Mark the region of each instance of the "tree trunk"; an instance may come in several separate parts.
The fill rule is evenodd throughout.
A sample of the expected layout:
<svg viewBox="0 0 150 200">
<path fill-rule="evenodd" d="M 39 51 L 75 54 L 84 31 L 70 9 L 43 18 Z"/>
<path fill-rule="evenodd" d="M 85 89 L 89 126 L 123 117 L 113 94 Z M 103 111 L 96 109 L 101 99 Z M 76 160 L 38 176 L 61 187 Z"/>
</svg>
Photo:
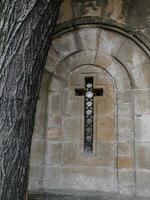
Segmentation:
<svg viewBox="0 0 150 200">
<path fill-rule="evenodd" d="M 42 73 L 44 68 L 52 34 L 53 29 L 56 21 L 60 5 L 60 0 L 0 0 L 0 200 L 25 200 L 27 192 L 30 152 L 30 147 L 32 138 L 37 100 Z"/>
</svg>

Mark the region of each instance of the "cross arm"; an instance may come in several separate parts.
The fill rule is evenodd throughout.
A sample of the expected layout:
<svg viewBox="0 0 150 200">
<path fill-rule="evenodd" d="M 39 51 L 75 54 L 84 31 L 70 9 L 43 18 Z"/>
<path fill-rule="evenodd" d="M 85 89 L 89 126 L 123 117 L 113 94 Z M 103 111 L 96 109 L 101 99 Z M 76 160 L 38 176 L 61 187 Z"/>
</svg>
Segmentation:
<svg viewBox="0 0 150 200">
<path fill-rule="evenodd" d="M 85 90 L 83 89 L 75 89 L 75 95 L 78 96 L 84 96 L 85 92 Z"/>
</svg>

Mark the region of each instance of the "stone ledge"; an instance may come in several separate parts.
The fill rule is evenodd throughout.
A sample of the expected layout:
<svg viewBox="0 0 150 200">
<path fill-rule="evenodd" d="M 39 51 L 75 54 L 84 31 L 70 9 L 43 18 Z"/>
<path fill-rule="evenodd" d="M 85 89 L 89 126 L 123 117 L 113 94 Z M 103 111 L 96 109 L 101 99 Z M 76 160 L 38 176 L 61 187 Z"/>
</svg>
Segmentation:
<svg viewBox="0 0 150 200">
<path fill-rule="evenodd" d="M 139 197 L 131 197 L 123 195 L 116 194 L 114 193 L 96 192 L 89 192 L 91 191 L 85 192 L 75 191 L 57 190 L 52 190 L 54 191 L 50 191 L 47 193 L 41 194 L 43 193 L 30 193 L 29 195 L 29 199 L 27 200 L 149 200 L 149 198 Z"/>
</svg>

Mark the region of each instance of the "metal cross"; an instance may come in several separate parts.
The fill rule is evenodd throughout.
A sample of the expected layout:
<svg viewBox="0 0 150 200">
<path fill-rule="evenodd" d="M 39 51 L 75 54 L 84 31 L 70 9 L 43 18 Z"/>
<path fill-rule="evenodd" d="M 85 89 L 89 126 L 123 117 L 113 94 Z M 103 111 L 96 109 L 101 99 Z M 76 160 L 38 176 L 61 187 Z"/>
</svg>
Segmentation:
<svg viewBox="0 0 150 200">
<path fill-rule="evenodd" d="M 75 89 L 75 92 L 76 96 L 84 96 L 84 114 L 85 118 L 84 129 L 84 151 L 90 153 L 94 152 L 93 151 L 93 119 L 94 105 L 93 107 L 94 100 L 94 96 L 103 96 L 103 88 L 98 89 L 94 89 L 93 86 L 93 77 L 85 77 L 85 89 Z"/>
</svg>

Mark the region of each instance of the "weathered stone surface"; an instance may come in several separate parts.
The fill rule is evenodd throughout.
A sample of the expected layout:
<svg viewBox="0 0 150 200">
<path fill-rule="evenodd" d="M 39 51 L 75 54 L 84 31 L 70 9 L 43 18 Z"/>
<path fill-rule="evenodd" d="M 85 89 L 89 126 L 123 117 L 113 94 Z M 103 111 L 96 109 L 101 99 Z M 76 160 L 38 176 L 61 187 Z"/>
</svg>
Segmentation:
<svg viewBox="0 0 150 200">
<path fill-rule="evenodd" d="M 41 191 L 43 185 L 42 184 L 43 176 L 44 166 L 42 165 L 37 166 L 39 165 L 31 165 L 30 168 L 30 179 L 29 190 L 31 189 L 33 191 L 37 191 L 37 190 Z"/>
<path fill-rule="evenodd" d="M 136 189 L 137 195 L 139 195 L 143 194 L 143 195 L 148 197 L 150 196 L 150 192 L 149 188 L 150 184 L 150 172 L 147 170 L 136 170 Z"/>
<path fill-rule="evenodd" d="M 134 98 L 135 108 L 135 112 L 137 115 L 144 114 L 150 114 L 150 90 L 135 90 L 134 93 Z"/>
<path fill-rule="evenodd" d="M 142 143 L 144 142 L 135 144 L 136 161 L 136 167 L 139 169 L 148 169 L 149 171 L 150 167 L 150 162 L 149 158 L 150 152 L 150 144 L 148 143 Z"/>
<path fill-rule="evenodd" d="M 95 103 L 95 111 L 96 113 L 94 114 L 99 115 L 112 115 L 115 111 L 115 95 L 112 91 L 110 92 L 109 93 L 109 88 L 101 87 L 104 88 L 104 96 L 99 97 L 95 97 L 94 103 Z"/>
<path fill-rule="evenodd" d="M 54 71 L 58 63 L 63 59 L 63 55 L 58 52 L 52 47 L 49 51 L 46 64 L 45 68 L 50 72 L 50 73 Z"/>
<path fill-rule="evenodd" d="M 121 142 L 123 143 L 118 143 L 118 155 L 121 156 L 131 156 L 129 157 L 133 156 L 134 148 L 133 150 L 134 146 L 133 148 L 133 143 L 125 143 Z"/>
<path fill-rule="evenodd" d="M 100 115 L 101 116 L 97 115 L 99 116 L 96 116 L 96 125 L 97 141 L 105 140 L 103 141 L 112 141 L 116 139 L 115 136 L 115 125 L 114 118 L 116 117 L 112 116 L 106 116 L 104 117 Z"/>
<path fill-rule="evenodd" d="M 61 184 L 61 174 L 60 167 L 58 166 L 46 166 L 45 168 L 44 175 L 43 186 L 47 191 L 51 188 L 52 189 L 59 189 Z"/>
<path fill-rule="evenodd" d="M 58 114 L 54 115 L 56 114 L 52 115 L 48 115 L 47 118 L 47 128 L 49 129 L 53 129 L 51 130 L 56 129 L 60 129 L 62 120 L 62 116 L 60 114 L 56 115 Z"/>
<path fill-rule="evenodd" d="M 35 164 L 39 165 L 37 164 L 41 164 L 43 163 L 44 155 L 44 141 L 42 140 L 33 140 L 32 142 L 31 157 L 31 164 Z"/>
<path fill-rule="evenodd" d="M 66 106 L 65 114 L 72 115 L 81 116 L 79 115 L 83 116 L 84 114 L 84 97 L 82 96 L 75 96 L 75 90 L 73 91 L 74 95 L 74 98 L 71 100 L 69 102 L 67 98 L 66 98 L 64 103 Z M 67 104 L 65 103 L 68 102 Z"/>
<path fill-rule="evenodd" d="M 120 116 L 118 120 L 118 132 L 119 130 L 118 134 L 120 134 L 117 136 L 122 137 L 121 134 L 122 133 L 124 133 L 125 134 L 123 138 L 124 138 L 124 140 L 132 139 L 133 126 L 133 122 L 132 118 L 124 117 L 125 116 Z M 127 137 L 125 136 L 129 136 L 129 139 L 128 137 L 126 138 Z M 121 138 L 118 139 L 121 140 Z"/>
<path fill-rule="evenodd" d="M 119 190 L 121 194 L 134 195 L 134 182 L 135 184 L 134 175 L 134 171 L 132 170 L 127 169 L 125 170 L 119 170 L 118 172 Z"/>
<path fill-rule="evenodd" d="M 125 90 L 123 89 L 130 90 L 132 89 L 131 82 L 127 74 L 122 74 L 117 76 L 116 77 L 116 81 L 115 79 L 117 87 L 117 88 L 119 92 Z"/>
<path fill-rule="evenodd" d="M 82 117 L 80 116 L 68 116 L 67 118 L 67 116 L 63 118 L 63 122 L 62 122 L 64 133 L 64 140 L 77 141 L 78 141 L 83 138 L 84 128 L 84 124 L 83 115 Z"/>
<path fill-rule="evenodd" d="M 103 30 L 100 32 L 99 41 L 99 51 L 104 52 L 102 53 L 107 53 L 109 55 L 116 55 L 116 54 L 121 47 L 124 42 L 125 38 L 118 34 L 115 34 L 111 31 L 107 31 Z"/>
<path fill-rule="evenodd" d="M 54 115 L 59 114 L 61 113 L 61 102 L 62 104 L 61 99 L 61 94 L 57 92 L 51 92 L 48 99 L 48 111 L 49 115 L 52 114 L 56 114 Z"/>
<path fill-rule="evenodd" d="M 132 74 L 134 87 L 140 89 L 149 89 L 150 83 L 150 78 L 149 80 L 150 72 L 149 64 L 150 63 L 146 64 L 141 67 L 141 65 L 140 65 L 132 70 L 131 72 Z"/>
<path fill-rule="evenodd" d="M 77 50 L 76 43 L 74 39 L 74 34 L 72 33 L 65 33 L 67 34 L 63 35 L 63 37 L 56 38 L 53 42 L 52 44 L 54 49 L 58 52 L 60 52 L 58 53 L 63 55 L 63 57 L 64 57 L 69 55 Z"/>
<path fill-rule="evenodd" d="M 107 55 L 107 54 L 100 51 L 98 51 L 96 57 L 95 61 L 95 65 L 97 65 L 103 68 L 104 68 L 108 69 L 106 68 L 111 64 L 112 60 L 111 56 Z"/>
<path fill-rule="evenodd" d="M 61 140 L 62 136 L 62 131 L 59 129 L 47 129 L 47 131 L 46 135 L 47 139 L 53 140 L 57 140 L 57 141 Z"/>
<path fill-rule="evenodd" d="M 51 79 L 49 86 L 49 95 L 51 95 L 51 92 L 58 92 L 63 91 L 66 85 L 66 81 L 62 80 L 60 80 L 60 78 L 56 76 L 52 76 Z"/>
<path fill-rule="evenodd" d="M 135 45 L 131 40 L 126 40 L 122 46 L 119 50 L 117 54 L 117 58 L 119 58 L 119 59 L 124 61 L 125 64 L 126 62 L 126 66 L 128 70 L 130 70 L 141 64 L 145 62 L 147 62 L 148 59 L 144 52 L 137 46 L 139 45 Z"/>
<path fill-rule="evenodd" d="M 133 158 L 124 156 L 119 156 L 118 159 L 118 168 L 120 169 L 133 168 L 134 166 Z"/>
<path fill-rule="evenodd" d="M 108 142 L 98 142 L 97 145 L 97 155 L 100 161 L 99 167 L 100 166 L 107 167 L 111 167 L 113 168 L 115 160 L 114 159 L 115 153 L 115 149 L 116 147 L 114 143 Z"/>
<path fill-rule="evenodd" d="M 140 115 L 136 117 L 135 118 L 135 140 L 138 141 L 146 142 L 150 142 L 150 133 L 149 135 L 150 125 L 149 121 L 150 119 L 150 115 Z"/>
<path fill-rule="evenodd" d="M 132 105 L 131 103 L 120 103 L 120 105 L 119 103 L 117 107 L 118 109 L 118 117 L 122 117 L 120 116 L 124 117 L 127 117 L 132 118 L 133 114 L 133 110 Z"/>
<path fill-rule="evenodd" d="M 62 176 L 62 187 L 64 187 L 68 189 L 72 189 L 84 191 L 86 190 L 105 191 L 116 191 L 116 186 L 114 180 L 115 182 L 114 175 L 114 171 L 107 169 L 98 168 L 82 167 L 66 167 L 62 169 L 63 178 Z"/>
<path fill-rule="evenodd" d="M 60 164 L 62 159 L 62 144 L 57 142 L 47 141 L 46 158 L 45 156 L 46 162 L 47 165 L 51 165 Z"/>
<path fill-rule="evenodd" d="M 98 46 L 97 42 L 97 38 L 100 31 L 98 28 L 84 28 L 86 29 L 82 29 L 78 31 L 78 35 L 80 43 L 81 49 L 90 49 L 97 50 L 95 49 L 99 47 L 96 46 Z"/>
<path fill-rule="evenodd" d="M 63 153 L 62 151 L 63 155 L 63 165 L 75 165 L 77 161 L 77 158 L 79 150 L 79 143 L 72 143 L 72 142 L 70 143 L 66 142 L 68 143 L 64 143 L 63 146 Z"/>
<path fill-rule="evenodd" d="M 118 103 L 129 104 L 131 104 L 132 100 L 132 91 L 128 90 L 130 91 L 127 90 L 127 91 L 124 90 L 117 93 L 118 100 Z"/>
</svg>

